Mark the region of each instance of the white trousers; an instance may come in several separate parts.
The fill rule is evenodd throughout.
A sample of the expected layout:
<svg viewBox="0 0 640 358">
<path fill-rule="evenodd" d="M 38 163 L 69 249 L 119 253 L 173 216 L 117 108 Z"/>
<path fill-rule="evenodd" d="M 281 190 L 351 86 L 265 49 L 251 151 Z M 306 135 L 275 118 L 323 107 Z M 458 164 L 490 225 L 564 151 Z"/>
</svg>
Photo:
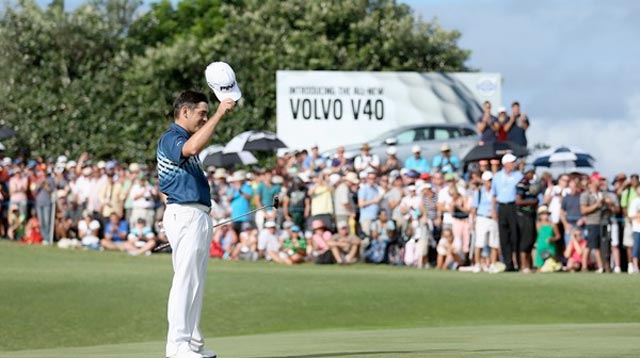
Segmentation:
<svg viewBox="0 0 640 358">
<path fill-rule="evenodd" d="M 204 340 L 199 328 L 209 255 L 209 250 L 212 238 L 213 224 L 205 206 L 194 204 L 169 204 L 165 210 L 163 222 L 167 237 L 172 248 L 172 259 L 174 274 L 168 302 L 168 329 L 166 349 L 166 356 L 170 356 L 182 351 L 198 350 L 204 346 Z"/>
</svg>

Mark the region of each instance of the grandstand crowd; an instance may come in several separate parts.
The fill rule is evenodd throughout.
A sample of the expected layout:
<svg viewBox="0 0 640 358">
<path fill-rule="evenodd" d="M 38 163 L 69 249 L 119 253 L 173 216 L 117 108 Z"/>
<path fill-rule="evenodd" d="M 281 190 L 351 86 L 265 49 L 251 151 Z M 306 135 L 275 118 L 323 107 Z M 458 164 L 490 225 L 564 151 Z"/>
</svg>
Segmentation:
<svg viewBox="0 0 640 358">
<path fill-rule="evenodd" d="M 420 147 L 413 147 L 414 156 L 401 162 L 390 147 L 386 160 L 380 160 L 365 143 L 356 158 L 346 158 L 342 149 L 332 158 L 322 158 L 316 146 L 309 151 L 291 151 L 278 156 L 274 168 L 231 169 L 206 167 L 212 201 L 211 217 L 220 225 L 213 233 L 210 256 L 227 260 L 267 260 L 284 264 L 314 263 L 346 265 L 363 262 L 479 272 L 521 271 L 528 272 L 580 271 L 637 273 L 640 253 L 640 184 L 637 174 L 606 178 L 597 173 L 568 173 L 555 176 L 529 166 L 511 154 L 472 163 L 462 171 L 461 162 L 446 144 L 435 158 L 423 158 Z M 133 255 L 150 255 L 154 248 L 166 241 L 162 225 L 164 208 L 155 170 L 142 164 L 92 160 L 84 154 L 75 161 L 63 156 L 48 160 L 40 158 L 30 160 L 5 158 L 0 162 L 2 213 L 0 237 L 32 244 L 52 244 L 65 248 L 121 251 Z M 526 117 L 514 119 L 506 132 L 502 124 L 510 121 L 506 113 L 499 120 L 487 114 L 477 122 L 482 141 L 506 140 L 514 129 L 523 136 L 529 123 Z M 271 208 L 274 196 L 279 196 L 281 204 L 278 209 Z M 242 216 L 249 211 L 262 207 L 254 215 Z"/>
</svg>

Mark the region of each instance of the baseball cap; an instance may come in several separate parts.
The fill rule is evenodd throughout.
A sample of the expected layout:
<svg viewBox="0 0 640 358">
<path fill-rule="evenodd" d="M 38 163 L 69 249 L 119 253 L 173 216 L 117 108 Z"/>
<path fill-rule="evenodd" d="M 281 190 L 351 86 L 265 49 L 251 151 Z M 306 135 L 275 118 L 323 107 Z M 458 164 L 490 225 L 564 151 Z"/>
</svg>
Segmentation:
<svg viewBox="0 0 640 358">
<path fill-rule="evenodd" d="M 510 153 L 508 153 L 504 155 L 501 160 L 502 164 L 512 163 L 516 161 L 517 158 L 512 154 Z"/>
<path fill-rule="evenodd" d="M 444 180 L 447 181 L 455 181 L 455 175 L 452 173 L 446 173 L 444 176 Z"/>
<path fill-rule="evenodd" d="M 496 113 L 500 113 L 505 112 L 506 114 L 506 108 L 504 106 L 500 106 L 499 108 L 498 106 L 498 112 Z"/>
<path fill-rule="evenodd" d="M 425 180 L 430 180 L 431 178 L 431 177 L 430 173 L 426 172 L 425 173 L 421 173 L 419 177 L 420 179 Z"/>
<path fill-rule="evenodd" d="M 415 185 L 409 185 L 408 187 L 407 185 L 407 190 L 410 191 L 416 191 L 416 189 Z"/>
<path fill-rule="evenodd" d="M 540 215 L 544 213 L 549 214 L 549 211 L 547 206 L 545 205 L 543 205 L 538 208 L 537 213 Z"/>
<path fill-rule="evenodd" d="M 341 221 L 337 223 L 337 227 L 340 228 L 348 227 L 348 223 L 345 221 Z"/>
<path fill-rule="evenodd" d="M 493 176 L 492 172 L 488 171 L 486 171 L 482 173 L 481 179 L 484 181 L 492 180 Z"/>
<path fill-rule="evenodd" d="M 593 172 L 589 178 L 592 181 L 600 181 L 602 177 L 601 176 L 599 173 L 600 172 L 595 171 L 597 172 Z"/>
<path fill-rule="evenodd" d="M 525 173 L 533 171 L 534 173 L 535 171 L 535 167 L 533 165 L 529 164 L 527 165 L 526 165 L 523 172 Z"/>
<path fill-rule="evenodd" d="M 276 226 L 276 225 L 274 221 L 267 221 L 266 223 L 265 221 L 264 227 L 267 228 L 275 228 Z"/>
<path fill-rule="evenodd" d="M 443 151 L 441 152 L 450 151 L 450 147 L 449 144 L 446 143 L 441 146 L 441 151 Z"/>
<path fill-rule="evenodd" d="M 301 231 L 300 227 L 296 225 L 295 225 L 291 227 L 291 231 L 296 233 L 300 233 Z"/>
<path fill-rule="evenodd" d="M 432 189 L 432 185 L 429 183 L 425 183 L 420 186 L 418 191 L 421 192 L 426 189 Z"/>
<path fill-rule="evenodd" d="M 412 153 L 420 152 L 421 150 L 420 146 L 418 145 L 413 145 L 412 148 Z"/>
<path fill-rule="evenodd" d="M 420 174 L 418 172 L 414 170 L 410 170 L 407 174 L 407 177 L 414 179 L 415 179 L 419 178 Z"/>
<path fill-rule="evenodd" d="M 209 86 L 220 101 L 229 98 L 235 101 L 239 100 L 242 97 L 240 89 L 237 83 L 235 73 L 231 67 L 226 62 L 213 62 L 207 66 L 205 73 L 205 77 Z"/>
<path fill-rule="evenodd" d="M 387 152 L 388 155 L 393 155 L 397 154 L 397 148 L 395 146 L 391 146 L 389 147 L 388 147 L 386 152 Z"/>
</svg>

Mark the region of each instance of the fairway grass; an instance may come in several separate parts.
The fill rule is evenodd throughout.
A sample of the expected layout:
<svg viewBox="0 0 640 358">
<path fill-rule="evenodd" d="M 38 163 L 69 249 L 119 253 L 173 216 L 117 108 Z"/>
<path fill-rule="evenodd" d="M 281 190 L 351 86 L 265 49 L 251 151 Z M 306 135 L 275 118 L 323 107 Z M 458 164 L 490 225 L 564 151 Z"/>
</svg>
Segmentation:
<svg viewBox="0 0 640 358">
<path fill-rule="evenodd" d="M 541 356 L 566 357 L 581 356 L 637 356 L 640 321 L 640 277 L 624 275 L 568 274 L 505 274 L 495 275 L 423 270 L 387 266 L 357 265 L 350 267 L 307 265 L 288 267 L 262 262 L 253 263 L 212 261 L 209 270 L 201 328 L 207 337 L 216 337 L 212 346 L 226 357 L 361 357 L 484 356 L 488 357 Z M 155 357 L 162 356 L 166 331 L 166 303 L 172 273 L 169 254 L 136 257 L 110 252 L 68 251 L 50 247 L 36 247 L 0 242 L 0 357 L 46 356 L 51 357 Z M 534 353 L 549 351 L 556 355 Z"/>
</svg>

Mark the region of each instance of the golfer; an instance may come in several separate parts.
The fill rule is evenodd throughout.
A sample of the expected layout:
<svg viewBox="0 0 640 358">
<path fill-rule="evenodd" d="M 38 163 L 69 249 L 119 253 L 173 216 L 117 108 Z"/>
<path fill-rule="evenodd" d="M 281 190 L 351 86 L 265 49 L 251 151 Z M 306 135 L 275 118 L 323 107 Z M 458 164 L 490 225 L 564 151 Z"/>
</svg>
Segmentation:
<svg viewBox="0 0 640 358">
<path fill-rule="evenodd" d="M 236 105 L 233 98 L 223 98 L 213 116 L 207 120 L 209 110 L 207 96 L 201 92 L 185 91 L 178 95 L 173 106 L 174 122 L 158 141 L 157 158 L 160 191 L 164 194 L 167 206 L 163 218 L 163 222 L 167 237 L 173 250 L 172 259 L 174 274 L 168 302 L 168 329 L 166 349 L 166 356 L 174 358 L 187 358 L 216 357 L 215 353 L 204 348 L 204 340 L 199 327 L 207 269 L 209 248 L 212 236 L 213 225 L 209 215 L 211 202 L 208 182 L 201 168 L 197 155 L 210 140 L 218 123 Z"/>
</svg>

